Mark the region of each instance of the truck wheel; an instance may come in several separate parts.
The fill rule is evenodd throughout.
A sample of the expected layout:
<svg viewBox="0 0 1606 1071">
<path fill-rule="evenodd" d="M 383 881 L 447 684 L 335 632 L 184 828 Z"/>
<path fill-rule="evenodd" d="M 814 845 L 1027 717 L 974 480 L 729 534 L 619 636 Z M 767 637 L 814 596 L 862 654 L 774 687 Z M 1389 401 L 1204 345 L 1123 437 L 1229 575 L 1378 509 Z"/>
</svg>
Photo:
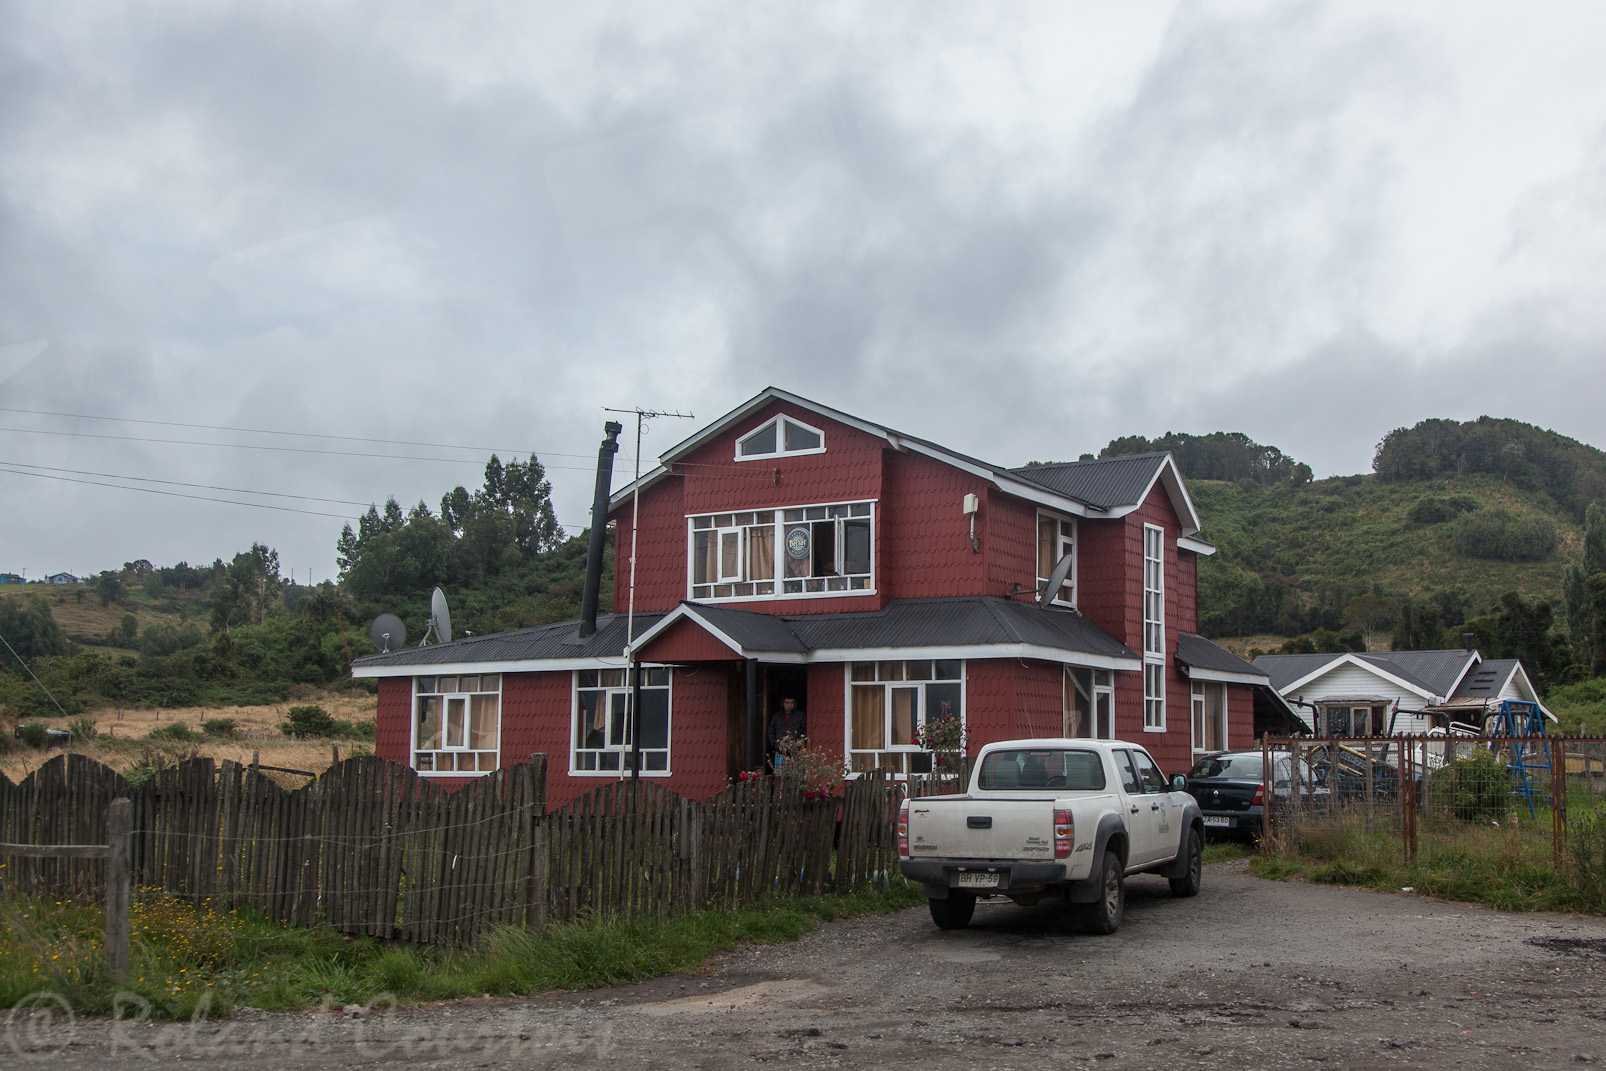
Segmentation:
<svg viewBox="0 0 1606 1071">
<path fill-rule="evenodd" d="M 1187 837 L 1187 870 L 1184 876 L 1170 879 L 1170 891 L 1174 897 L 1192 897 L 1197 895 L 1200 890 L 1202 881 L 1202 845 L 1199 831 L 1190 828 Z"/>
<path fill-rule="evenodd" d="M 964 928 L 968 926 L 974 913 L 977 898 L 974 894 L 951 891 L 948 899 L 929 899 L 928 904 L 932 919 L 938 928 L 946 930 Z"/>
<path fill-rule="evenodd" d="M 1088 932 L 1096 934 L 1111 934 L 1119 928 L 1124 910 L 1123 864 L 1115 852 L 1106 852 L 1103 858 L 1100 882 L 1100 895 L 1096 901 L 1082 905 L 1082 922 Z"/>
</svg>

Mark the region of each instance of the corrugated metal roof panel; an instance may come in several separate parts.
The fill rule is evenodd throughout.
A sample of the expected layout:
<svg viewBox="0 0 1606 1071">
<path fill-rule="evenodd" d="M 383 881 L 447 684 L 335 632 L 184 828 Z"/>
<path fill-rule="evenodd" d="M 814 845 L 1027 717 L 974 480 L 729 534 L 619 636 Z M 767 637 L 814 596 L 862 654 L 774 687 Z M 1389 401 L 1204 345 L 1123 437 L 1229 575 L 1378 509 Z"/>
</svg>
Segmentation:
<svg viewBox="0 0 1606 1071">
<path fill-rule="evenodd" d="M 578 620 L 573 620 L 506 632 L 473 637 L 354 659 L 353 668 L 387 666 L 498 662 L 619 656 L 625 646 L 628 614 L 599 615 L 597 632 L 583 642 L 578 639 Z M 635 617 L 635 632 L 638 636 L 664 616 L 660 613 L 637 613 Z"/>
<path fill-rule="evenodd" d="M 1265 670 L 1195 633 L 1180 632 L 1177 661 L 1194 668 L 1269 677 Z"/>
<path fill-rule="evenodd" d="M 1159 471 L 1168 454 L 1160 452 L 1112 458 L 1031 466 L 1009 469 L 1010 474 L 1054 492 L 1103 509 L 1137 505 Z"/>
</svg>

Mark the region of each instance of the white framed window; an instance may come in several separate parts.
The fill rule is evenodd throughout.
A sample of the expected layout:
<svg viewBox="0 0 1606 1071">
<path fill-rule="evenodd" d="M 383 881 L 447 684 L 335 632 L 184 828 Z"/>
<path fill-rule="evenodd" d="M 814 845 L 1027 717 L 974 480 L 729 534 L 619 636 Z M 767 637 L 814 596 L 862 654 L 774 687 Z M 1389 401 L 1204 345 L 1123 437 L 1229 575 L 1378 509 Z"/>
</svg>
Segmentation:
<svg viewBox="0 0 1606 1071">
<path fill-rule="evenodd" d="M 1073 555 L 1073 565 L 1067 580 L 1053 597 L 1053 603 L 1069 606 L 1076 606 L 1076 563 L 1075 556 L 1076 520 L 1045 512 L 1038 513 L 1037 558 L 1037 585 L 1040 591 L 1047 583 L 1054 566 L 1066 555 Z"/>
<path fill-rule="evenodd" d="M 691 599 L 710 600 L 872 593 L 874 589 L 875 504 L 869 501 L 690 516 L 688 520 L 689 540 L 688 592 Z"/>
<path fill-rule="evenodd" d="M 737 439 L 735 460 L 739 462 L 797 455 L 823 453 L 825 449 L 823 431 L 785 415 L 776 417 Z"/>
<path fill-rule="evenodd" d="M 477 775 L 492 772 L 498 767 L 500 719 L 501 674 L 449 675 L 414 678 L 415 689 L 411 752 L 413 769 L 424 775 Z"/>
<path fill-rule="evenodd" d="M 1225 751 L 1228 745 L 1228 720 L 1226 684 L 1217 682 L 1193 681 L 1191 689 L 1192 733 L 1192 749 L 1195 753 Z"/>
<path fill-rule="evenodd" d="M 1115 739 L 1113 673 L 1106 669 L 1093 669 L 1066 666 L 1064 673 L 1064 700 L 1063 735 L 1070 738 Z"/>
<path fill-rule="evenodd" d="M 575 670 L 570 774 L 619 776 L 632 770 L 633 752 L 632 744 L 631 687 L 627 669 Z M 671 673 L 669 667 L 643 666 L 641 672 L 641 762 L 643 775 L 666 775 L 670 773 Z"/>
<path fill-rule="evenodd" d="M 1143 647 L 1144 669 L 1144 731 L 1164 731 L 1166 725 L 1165 686 L 1166 667 L 1164 581 L 1164 529 L 1145 524 L 1143 531 Z"/>
<path fill-rule="evenodd" d="M 933 755 L 916 743 L 916 735 L 925 724 L 947 717 L 958 717 L 964 727 L 964 662 L 960 660 L 855 662 L 849 666 L 846 729 L 849 774 L 857 774 L 882 769 L 896 776 L 932 771 Z"/>
</svg>

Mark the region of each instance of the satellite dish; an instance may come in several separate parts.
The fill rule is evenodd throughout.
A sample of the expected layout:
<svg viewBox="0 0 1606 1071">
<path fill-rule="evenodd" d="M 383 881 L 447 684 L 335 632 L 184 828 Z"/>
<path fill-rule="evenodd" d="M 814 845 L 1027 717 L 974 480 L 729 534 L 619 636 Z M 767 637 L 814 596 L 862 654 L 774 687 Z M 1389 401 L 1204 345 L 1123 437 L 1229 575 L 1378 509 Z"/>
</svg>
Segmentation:
<svg viewBox="0 0 1606 1071">
<path fill-rule="evenodd" d="M 1074 554 L 1067 553 L 1057 562 L 1050 573 L 1047 583 L 1038 596 L 1038 605 L 1042 608 L 1047 608 L 1054 599 L 1068 578 L 1074 563 Z"/>
<path fill-rule="evenodd" d="M 432 592 L 429 624 L 420 646 L 432 642 L 443 643 L 451 641 L 451 622 L 446 597 L 438 586 Z"/>
<path fill-rule="evenodd" d="M 373 644 L 385 653 L 400 649 L 406 642 L 406 631 L 402 620 L 394 614 L 384 612 L 374 620 L 369 629 L 369 636 Z"/>
</svg>

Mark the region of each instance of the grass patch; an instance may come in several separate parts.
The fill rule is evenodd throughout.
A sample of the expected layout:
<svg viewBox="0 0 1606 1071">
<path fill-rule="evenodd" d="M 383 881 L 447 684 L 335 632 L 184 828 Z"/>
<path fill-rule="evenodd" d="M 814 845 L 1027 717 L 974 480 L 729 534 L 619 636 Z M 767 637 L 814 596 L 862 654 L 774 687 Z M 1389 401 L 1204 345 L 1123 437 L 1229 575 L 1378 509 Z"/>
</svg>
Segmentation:
<svg viewBox="0 0 1606 1071">
<path fill-rule="evenodd" d="M 1244 840 L 1215 840 L 1206 842 L 1203 852 L 1203 863 L 1209 864 L 1256 856 L 1258 851 L 1255 842 Z"/>
<path fill-rule="evenodd" d="M 1313 882 L 1396 891 L 1408 888 L 1425 895 L 1480 904 L 1504 911 L 1552 910 L 1606 913 L 1606 900 L 1593 877 L 1572 863 L 1559 870 L 1552 863 L 1549 831 L 1527 826 L 1512 814 L 1501 825 L 1462 823 L 1449 818 L 1426 824 L 1419 832 L 1417 859 L 1404 862 L 1400 836 L 1394 831 L 1368 833 L 1360 822 L 1343 819 L 1307 824 L 1297 846 L 1273 845 L 1250 860 L 1250 873 L 1276 881 L 1297 877 Z"/>
<path fill-rule="evenodd" d="M 110 1013 L 114 993 L 123 988 L 149 1000 L 157 1017 L 188 1018 L 206 1001 L 213 1016 L 239 1005 L 287 1011 L 326 1001 L 361 1004 L 387 993 L 402 1001 L 452 999 L 485 994 L 510 996 L 612 985 L 696 969 L 713 954 L 741 946 L 790 942 L 812 931 L 820 922 L 899 910 L 922 903 L 921 888 L 898 879 L 887 889 L 868 886 L 852 893 L 803 898 L 781 898 L 741 911 L 713 911 L 666 920 L 601 918 L 534 931 L 507 927 L 489 932 L 473 950 L 393 945 L 323 929 L 296 929 L 212 902 L 197 906 L 160 896 L 140 899 L 131 907 L 130 981 L 117 986 L 103 965 L 103 914 L 99 906 L 33 898 L 0 900 L 0 1008 L 42 989 L 60 993 L 80 1013 Z"/>
</svg>

